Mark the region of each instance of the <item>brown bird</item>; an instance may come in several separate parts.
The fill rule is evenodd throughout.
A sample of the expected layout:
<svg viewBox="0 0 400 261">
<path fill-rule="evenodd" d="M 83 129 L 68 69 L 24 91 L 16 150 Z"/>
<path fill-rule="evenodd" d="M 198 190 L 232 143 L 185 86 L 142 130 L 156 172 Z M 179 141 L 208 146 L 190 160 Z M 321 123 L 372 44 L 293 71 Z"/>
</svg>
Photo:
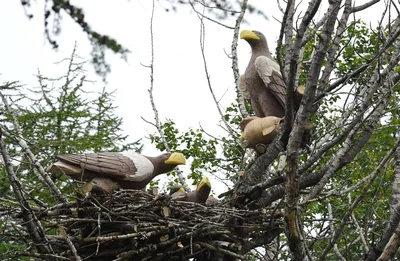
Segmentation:
<svg viewBox="0 0 400 261">
<path fill-rule="evenodd" d="M 56 174 L 65 174 L 75 179 L 85 181 L 90 181 L 90 184 L 103 190 L 110 193 L 115 188 L 136 189 L 142 189 L 156 176 L 173 170 L 178 165 L 184 165 L 186 162 L 184 155 L 181 153 L 164 153 L 156 157 L 145 156 L 132 151 L 126 151 L 124 152 L 109 152 L 99 153 L 77 154 L 68 154 L 55 156 L 59 160 L 47 168 L 48 172 Z"/>
<path fill-rule="evenodd" d="M 198 185 L 195 191 L 187 193 L 182 187 L 177 187 L 180 185 L 175 185 L 171 188 L 170 192 L 171 196 L 172 200 L 191 202 L 199 203 L 201 204 L 205 204 L 206 200 L 207 200 L 211 190 L 211 184 L 208 178 L 204 176 Z M 171 193 L 172 192 L 172 188 L 177 189 L 174 193 Z"/>
<path fill-rule="evenodd" d="M 279 133 L 283 119 L 277 117 L 271 116 L 260 118 L 256 116 L 251 116 L 242 120 L 239 125 L 241 129 L 242 135 L 241 134 L 242 146 L 245 148 L 252 148 L 256 150 L 260 154 L 264 153 L 266 148 L 264 145 L 270 144 L 273 140 Z"/>
<path fill-rule="evenodd" d="M 281 118 L 285 116 L 286 92 L 286 86 L 282 78 L 279 65 L 275 62 L 270 53 L 266 39 L 264 35 L 257 31 L 243 30 L 240 34 L 240 38 L 245 40 L 250 44 L 252 51 L 252 55 L 244 75 L 240 76 L 240 87 L 246 99 L 249 99 L 256 116 L 260 117 L 273 116 Z"/>
</svg>

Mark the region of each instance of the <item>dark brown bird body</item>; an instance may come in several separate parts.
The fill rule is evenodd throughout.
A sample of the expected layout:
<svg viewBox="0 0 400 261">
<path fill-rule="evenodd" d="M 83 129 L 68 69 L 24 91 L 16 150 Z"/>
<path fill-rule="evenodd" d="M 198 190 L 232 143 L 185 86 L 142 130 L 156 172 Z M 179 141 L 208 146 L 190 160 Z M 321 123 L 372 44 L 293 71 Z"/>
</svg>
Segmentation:
<svg viewBox="0 0 400 261">
<path fill-rule="evenodd" d="M 106 152 L 102 153 L 72 154 L 60 155 L 56 156 L 58 161 L 49 167 L 47 171 L 58 174 L 65 174 L 75 179 L 83 181 L 88 181 L 95 180 L 97 184 L 102 184 L 101 187 L 113 187 L 104 185 L 107 180 L 112 183 L 117 183 L 119 187 L 130 189 L 142 189 L 155 177 L 160 174 L 168 172 L 172 170 L 178 165 L 185 164 L 185 159 L 182 153 L 166 153 L 162 154 L 157 157 L 151 157 L 142 155 L 132 151 L 126 152 Z"/>
<path fill-rule="evenodd" d="M 285 111 L 286 87 L 281 75 L 279 66 L 273 59 L 269 51 L 267 42 L 265 37 L 261 32 L 245 30 L 241 32 L 241 38 L 246 40 L 250 44 L 252 51 L 252 55 L 244 75 L 241 76 L 240 82 L 240 86 L 244 94 L 245 98 L 249 99 L 256 116 L 261 118 L 267 116 L 284 117 Z"/>
</svg>

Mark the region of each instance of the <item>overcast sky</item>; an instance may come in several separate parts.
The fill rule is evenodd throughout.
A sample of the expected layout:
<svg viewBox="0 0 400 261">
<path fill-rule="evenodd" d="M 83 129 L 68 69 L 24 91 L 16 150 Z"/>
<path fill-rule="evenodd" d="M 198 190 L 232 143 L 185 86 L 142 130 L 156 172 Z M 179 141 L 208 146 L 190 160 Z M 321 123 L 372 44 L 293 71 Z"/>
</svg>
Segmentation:
<svg viewBox="0 0 400 261">
<path fill-rule="evenodd" d="M 167 118 L 174 120 L 182 132 L 190 127 L 197 128 L 200 124 L 212 134 L 218 136 L 225 134 L 218 126 L 219 116 L 208 87 L 200 47 L 200 22 L 196 15 L 187 7 L 178 8 L 178 13 L 166 11 L 156 2 L 153 26 L 155 46 L 154 97 L 161 121 Z M 128 57 L 128 62 L 123 61 L 119 56 L 108 53 L 107 60 L 111 65 L 111 73 L 108 77 L 107 90 L 117 90 L 115 103 L 118 107 L 117 114 L 124 118 L 124 132 L 130 135 L 131 142 L 155 131 L 154 127 L 144 122 L 141 117 L 153 120 L 154 114 L 151 108 L 148 91 L 150 84 L 149 70 L 140 64 L 148 65 L 151 59 L 150 32 L 150 20 L 153 1 L 147 0 L 116 1 L 104 0 L 95 1 L 70 1 L 85 10 L 85 17 L 94 30 L 112 36 L 131 51 Z M 62 31 L 58 39 L 59 49 L 56 53 L 46 41 L 44 36 L 43 15 L 44 0 L 38 0 L 31 10 L 35 17 L 31 20 L 27 19 L 19 0 L 2 0 L 0 4 L 0 31 L 2 39 L 0 53 L 0 82 L 17 80 L 29 87 L 38 86 L 35 76 L 39 68 L 44 76 L 55 77 L 65 73 L 65 66 L 55 66 L 55 62 L 70 56 L 75 43 L 78 43 L 78 55 L 90 60 L 91 46 L 82 30 L 65 15 L 62 24 Z M 230 53 L 233 31 L 211 22 L 205 21 L 206 34 L 205 49 L 212 86 L 217 98 L 224 108 L 236 99 L 231 62 L 225 53 Z M 273 17 L 281 19 L 282 15 L 276 5 L 276 1 L 249 1 L 263 9 L 270 20 L 254 15 L 249 15 L 245 17 L 249 24 L 242 24 L 242 29 L 253 29 L 263 32 L 267 37 L 271 49 L 274 54 L 280 25 Z M 240 73 L 244 72 L 250 57 L 250 48 L 246 42 L 241 40 L 238 47 L 239 65 Z M 375 22 L 380 18 L 383 3 L 362 14 L 363 19 Z M 89 78 L 96 81 L 93 86 L 100 91 L 104 85 L 94 72 L 91 66 L 88 66 Z M 143 154 L 154 155 L 160 154 L 155 148 L 147 143 Z M 234 26 L 235 21 L 231 18 L 222 22 L 230 26 Z M 323 8 L 317 16 L 321 18 L 327 8 Z M 220 193 L 226 189 L 221 187 Z"/>
</svg>

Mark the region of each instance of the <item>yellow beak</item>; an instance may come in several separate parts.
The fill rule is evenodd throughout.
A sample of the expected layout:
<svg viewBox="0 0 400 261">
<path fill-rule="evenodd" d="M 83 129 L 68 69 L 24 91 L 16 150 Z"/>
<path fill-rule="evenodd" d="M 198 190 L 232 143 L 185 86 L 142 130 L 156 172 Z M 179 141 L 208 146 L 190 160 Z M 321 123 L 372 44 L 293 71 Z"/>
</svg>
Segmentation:
<svg viewBox="0 0 400 261">
<path fill-rule="evenodd" d="M 207 187 L 211 188 L 211 184 L 209 180 L 206 176 L 204 176 L 201 181 L 197 187 L 198 192 L 203 186 L 209 186 Z"/>
<path fill-rule="evenodd" d="M 165 161 L 165 164 L 176 165 L 184 165 L 186 164 L 186 160 L 183 154 L 182 153 L 174 152 L 175 153 L 171 153 L 170 157 Z"/>
<path fill-rule="evenodd" d="M 242 30 L 240 34 L 240 38 L 246 40 L 260 40 L 259 36 L 256 35 L 253 31 L 249 30 Z"/>
</svg>

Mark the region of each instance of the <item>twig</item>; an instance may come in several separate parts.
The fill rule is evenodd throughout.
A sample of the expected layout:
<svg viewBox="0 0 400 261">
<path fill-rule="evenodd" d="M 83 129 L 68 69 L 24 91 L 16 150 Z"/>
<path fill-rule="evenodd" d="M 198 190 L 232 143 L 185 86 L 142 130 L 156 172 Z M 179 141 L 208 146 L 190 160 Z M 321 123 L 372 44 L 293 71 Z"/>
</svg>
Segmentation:
<svg viewBox="0 0 400 261">
<path fill-rule="evenodd" d="M 238 58 L 237 51 L 239 31 L 241 23 L 245 14 L 247 8 L 247 4 L 248 0 L 243 0 L 243 1 L 240 14 L 236 20 L 234 31 L 231 48 L 232 62 L 232 67 L 234 78 L 236 89 L 237 99 L 239 110 L 243 118 L 245 118 L 249 116 L 249 114 L 247 110 L 245 105 L 245 101 L 243 93 L 240 87 L 240 81 L 239 83 L 240 75 L 238 65 Z"/>
<path fill-rule="evenodd" d="M 74 256 L 76 261 L 80 261 L 82 260 L 80 256 L 79 256 L 75 247 L 68 235 L 64 228 L 61 226 L 60 225 L 59 229 L 63 237 L 67 243 L 70 249 Z"/>
<path fill-rule="evenodd" d="M 330 221 L 329 222 L 330 230 L 332 234 L 334 234 L 335 228 L 333 224 L 333 220 L 332 206 L 329 199 L 327 199 L 328 216 Z M 334 245 L 334 250 L 339 259 L 339 260 L 343 261 L 347 261 L 346 260 L 340 252 L 336 243 Z"/>
<path fill-rule="evenodd" d="M 237 254 L 231 251 L 218 247 L 215 247 L 215 246 L 202 242 L 197 243 L 200 244 L 202 246 L 214 251 L 223 253 L 233 257 L 238 258 L 242 260 L 247 260 L 247 258 L 245 258 L 245 256 Z"/>
<path fill-rule="evenodd" d="M 203 20 L 203 16 L 199 15 L 198 16 L 198 17 L 200 21 L 200 46 L 203 60 L 204 68 L 208 85 L 211 94 L 213 99 L 221 118 L 221 120 L 224 124 L 229 134 L 231 135 L 232 139 L 236 141 L 236 143 L 240 144 L 240 142 L 237 138 L 237 134 L 224 118 L 224 116 L 221 110 L 219 103 L 216 98 L 211 84 L 210 76 L 208 71 L 207 62 L 205 55 L 205 26 Z"/>
<path fill-rule="evenodd" d="M 161 129 L 158 111 L 155 105 L 154 98 L 153 98 L 154 76 L 154 49 L 153 28 L 154 11 L 155 7 L 155 0 L 153 0 L 152 8 L 152 12 L 150 21 L 150 25 L 151 47 L 151 63 L 149 67 L 150 69 L 150 89 L 148 90 L 150 98 L 151 105 L 154 113 L 155 119 L 155 125 L 162 141 L 166 150 L 171 152 L 171 150 L 168 143 L 165 138 L 164 134 Z M 186 191 L 190 191 L 190 189 L 186 183 L 181 170 L 177 167 L 175 171 L 181 184 L 184 188 Z"/>
<path fill-rule="evenodd" d="M 229 26 L 217 21 L 218 20 L 215 20 L 204 15 L 204 13 L 200 13 L 200 12 L 196 10 L 191 0 L 189 0 L 189 2 L 194 12 L 199 16 L 217 24 L 228 29 L 234 29 L 233 27 Z M 207 8 L 204 5 L 203 4 L 203 9 Z"/>
</svg>

